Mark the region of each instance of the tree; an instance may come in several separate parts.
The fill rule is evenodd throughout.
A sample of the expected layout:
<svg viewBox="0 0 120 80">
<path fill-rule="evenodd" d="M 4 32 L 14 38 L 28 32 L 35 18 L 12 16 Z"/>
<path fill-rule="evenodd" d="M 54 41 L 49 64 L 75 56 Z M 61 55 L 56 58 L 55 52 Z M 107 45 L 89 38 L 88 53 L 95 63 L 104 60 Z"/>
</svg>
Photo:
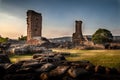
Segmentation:
<svg viewBox="0 0 120 80">
<path fill-rule="evenodd" d="M 97 30 L 92 36 L 92 40 L 94 43 L 101 44 L 105 44 L 111 42 L 113 39 L 112 33 L 108 30 L 106 29 L 101 29 L 101 28 Z"/>
<path fill-rule="evenodd" d="M 20 35 L 22 36 L 17 38 L 19 39 L 17 40 L 27 40 L 27 36 Z"/>
<path fill-rule="evenodd" d="M 0 43 L 4 43 L 8 41 L 9 38 L 8 37 L 4 38 L 0 36 Z"/>
</svg>

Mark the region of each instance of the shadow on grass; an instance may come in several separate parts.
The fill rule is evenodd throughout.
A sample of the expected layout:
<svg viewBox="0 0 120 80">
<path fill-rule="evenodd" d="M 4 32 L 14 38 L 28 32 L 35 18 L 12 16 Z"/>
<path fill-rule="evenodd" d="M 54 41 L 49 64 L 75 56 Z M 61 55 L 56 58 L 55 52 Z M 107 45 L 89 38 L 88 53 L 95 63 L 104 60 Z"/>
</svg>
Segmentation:
<svg viewBox="0 0 120 80">
<path fill-rule="evenodd" d="M 76 54 L 74 53 L 72 54 L 71 54 L 68 56 L 66 57 L 80 57 L 80 54 Z"/>
</svg>

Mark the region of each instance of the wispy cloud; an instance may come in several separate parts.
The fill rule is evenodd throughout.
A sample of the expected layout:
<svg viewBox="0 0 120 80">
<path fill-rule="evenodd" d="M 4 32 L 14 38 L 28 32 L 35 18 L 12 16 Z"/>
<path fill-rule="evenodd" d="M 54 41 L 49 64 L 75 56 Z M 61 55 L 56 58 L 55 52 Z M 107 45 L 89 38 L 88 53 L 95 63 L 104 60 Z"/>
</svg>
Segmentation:
<svg viewBox="0 0 120 80">
<path fill-rule="evenodd" d="M 71 0 L 67 1 L 69 0 L 23 0 L 25 1 L 19 0 L 0 0 L 0 35 L 11 37 L 11 38 L 20 36 L 21 34 L 26 35 L 27 31 L 26 16 L 26 12 L 28 9 L 32 9 L 38 12 L 42 13 L 43 21 L 42 19 L 43 31 L 43 36 L 48 37 L 56 37 L 60 36 L 73 35 L 71 34 L 75 31 L 72 29 L 75 29 L 75 25 L 73 25 L 75 20 L 83 20 L 83 24 L 86 26 L 83 25 L 83 34 L 93 34 L 96 30 L 96 29 L 101 27 L 101 26 L 109 26 L 105 28 L 108 29 L 112 30 L 112 32 L 114 34 L 120 34 L 120 29 L 118 29 L 119 24 L 120 26 L 119 19 L 118 10 L 119 8 L 120 10 L 120 0 L 91 0 L 91 2 L 88 0 L 76 0 L 78 1 Z M 120 11 L 119 9 L 119 13 L 120 13 Z M 98 25 L 102 25 L 100 26 Z M 115 29 L 113 30 L 111 29 Z"/>
</svg>

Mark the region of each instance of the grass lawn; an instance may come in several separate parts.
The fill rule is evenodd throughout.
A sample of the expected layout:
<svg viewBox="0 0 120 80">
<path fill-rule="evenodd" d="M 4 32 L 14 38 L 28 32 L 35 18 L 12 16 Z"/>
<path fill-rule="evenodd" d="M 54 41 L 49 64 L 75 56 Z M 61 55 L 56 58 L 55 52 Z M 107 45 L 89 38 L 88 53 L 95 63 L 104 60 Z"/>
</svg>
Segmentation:
<svg viewBox="0 0 120 80">
<path fill-rule="evenodd" d="M 100 65 L 108 67 L 112 67 L 110 68 L 114 67 L 120 70 L 120 50 L 80 50 L 66 49 L 53 49 L 53 51 L 60 52 L 67 52 L 71 53 L 71 55 L 67 57 L 66 56 L 67 60 L 75 61 L 78 60 L 88 60 L 94 64 L 96 65 Z"/>
<path fill-rule="evenodd" d="M 9 55 L 10 59 L 12 63 L 19 62 L 17 61 L 30 59 L 32 58 L 32 54 L 26 54 L 22 55 Z"/>
<path fill-rule="evenodd" d="M 70 56 L 67 56 L 66 59 L 71 61 L 84 60 L 88 60 L 92 63 L 96 65 L 103 65 L 101 66 L 112 67 L 110 68 L 114 67 L 120 70 L 120 50 L 80 50 L 66 49 L 52 49 L 53 51 L 60 52 L 67 52 L 71 53 Z M 30 59 L 32 58 L 32 54 L 29 54 L 25 55 L 11 55 L 9 56 L 11 61 L 14 63 L 15 62 L 22 60 Z"/>
</svg>

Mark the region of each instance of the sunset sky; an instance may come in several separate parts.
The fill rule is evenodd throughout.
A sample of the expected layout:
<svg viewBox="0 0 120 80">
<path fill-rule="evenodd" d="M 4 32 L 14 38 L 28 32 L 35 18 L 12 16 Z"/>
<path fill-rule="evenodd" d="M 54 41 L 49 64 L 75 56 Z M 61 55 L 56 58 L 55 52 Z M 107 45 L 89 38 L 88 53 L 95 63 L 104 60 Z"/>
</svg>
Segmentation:
<svg viewBox="0 0 120 80">
<path fill-rule="evenodd" d="M 34 10 L 42 14 L 43 21 L 42 28 L 43 29 L 42 32 L 43 36 L 48 38 L 66 36 L 71 36 L 72 34 L 75 30 L 75 20 L 82 20 L 83 22 L 83 34 L 86 35 L 86 34 L 91 35 L 99 28 L 104 28 L 110 30 L 113 34 L 114 35 L 119 35 L 120 37 L 120 0 L 0 0 L 0 35 L 4 37 L 15 38 L 19 37 L 21 35 L 26 35 L 27 33 L 26 14 L 27 10 Z"/>
</svg>

